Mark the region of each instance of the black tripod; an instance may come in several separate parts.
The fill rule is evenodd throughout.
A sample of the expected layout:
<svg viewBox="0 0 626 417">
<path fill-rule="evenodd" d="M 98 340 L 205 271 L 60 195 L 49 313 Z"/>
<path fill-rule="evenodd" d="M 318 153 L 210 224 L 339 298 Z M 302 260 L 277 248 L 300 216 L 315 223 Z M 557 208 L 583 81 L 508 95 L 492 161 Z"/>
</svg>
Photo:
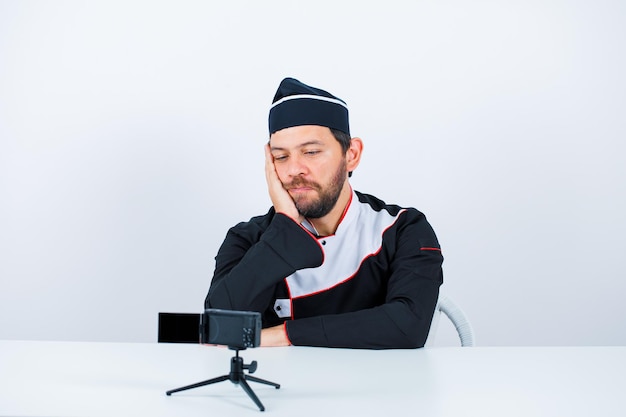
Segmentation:
<svg viewBox="0 0 626 417">
<path fill-rule="evenodd" d="M 174 389 L 166 392 L 168 396 L 173 393 L 203 386 L 228 380 L 235 384 L 239 384 L 260 409 L 261 412 L 265 410 L 264 406 L 250 387 L 247 382 L 247 380 L 273 386 L 277 389 L 279 389 L 281 385 L 245 374 L 244 375 L 244 370 L 248 370 L 249 373 L 254 373 L 257 368 L 257 362 L 253 361 L 248 365 L 243 364 L 243 358 L 239 356 L 239 351 L 244 349 L 228 347 L 236 351 L 236 355 L 231 360 L 230 374 L 210 379 L 186 386 Z"/>
</svg>

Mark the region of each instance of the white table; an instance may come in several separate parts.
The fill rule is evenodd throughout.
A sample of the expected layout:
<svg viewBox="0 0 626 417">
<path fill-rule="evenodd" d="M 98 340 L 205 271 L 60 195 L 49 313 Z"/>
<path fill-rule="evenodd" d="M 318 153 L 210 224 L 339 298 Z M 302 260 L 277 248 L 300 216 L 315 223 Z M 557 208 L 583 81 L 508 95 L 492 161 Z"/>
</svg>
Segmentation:
<svg viewBox="0 0 626 417">
<path fill-rule="evenodd" d="M 484 348 L 436 348 L 380 351 L 290 347 L 249 349 L 241 353 L 246 362 L 258 361 L 257 377 L 280 383 L 281 389 L 250 382 L 252 388 L 266 407 L 265 413 L 277 416 L 518 416 L 626 416 L 626 347 Z M 0 416 L 220 416 L 259 415 L 259 410 L 242 388 L 228 381 L 167 396 L 167 390 L 228 373 L 234 352 L 224 348 L 193 345 L 161 344 L 0 341 Z"/>
</svg>

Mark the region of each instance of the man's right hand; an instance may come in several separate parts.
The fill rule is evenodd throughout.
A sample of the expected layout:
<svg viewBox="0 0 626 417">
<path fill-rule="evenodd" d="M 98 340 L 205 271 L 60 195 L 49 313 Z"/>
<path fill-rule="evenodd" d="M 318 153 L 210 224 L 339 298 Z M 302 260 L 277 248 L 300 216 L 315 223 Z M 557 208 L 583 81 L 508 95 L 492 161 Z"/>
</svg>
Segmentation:
<svg viewBox="0 0 626 417">
<path fill-rule="evenodd" d="M 272 156 L 269 144 L 265 144 L 265 171 L 269 194 L 273 205 L 276 212 L 286 215 L 300 224 L 304 219 L 297 209 L 292 198 L 284 187 L 278 176 L 275 168 L 273 154 Z"/>
</svg>

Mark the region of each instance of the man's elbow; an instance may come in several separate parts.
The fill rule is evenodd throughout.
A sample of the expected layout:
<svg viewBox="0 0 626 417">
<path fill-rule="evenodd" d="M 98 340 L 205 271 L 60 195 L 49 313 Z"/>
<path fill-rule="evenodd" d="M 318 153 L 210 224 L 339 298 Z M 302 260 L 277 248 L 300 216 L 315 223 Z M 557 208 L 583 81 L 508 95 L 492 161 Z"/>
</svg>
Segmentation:
<svg viewBox="0 0 626 417">
<path fill-rule="evenodd" d="M 415 333 L 406 336 L 402 344 L 399 348 L 407 349 L 411 349 L 424 348 L 427 336 L 428 335 L 424 335 L 419 332 L 413 332 Z"/>
</svg>

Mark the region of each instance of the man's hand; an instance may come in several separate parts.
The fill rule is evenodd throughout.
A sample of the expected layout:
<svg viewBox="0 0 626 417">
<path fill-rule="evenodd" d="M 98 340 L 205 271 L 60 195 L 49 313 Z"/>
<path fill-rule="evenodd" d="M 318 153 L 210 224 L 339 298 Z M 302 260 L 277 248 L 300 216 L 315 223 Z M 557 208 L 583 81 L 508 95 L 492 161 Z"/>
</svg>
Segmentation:
<svg viewBox="0 0 626 417">
<path fill-rule="evenodd" d="M 260 347 L 268 347 L 289 346 L 290 344 L 289 340 L 286 334 L 285 324 L 275 326 L 261 330 L 261 340 Z"/>
<path fill-rule="evenodd" d="M 288 216 L 299 223 L 301 223 L 304 219 L 297 209 L 293 200 L 286 189 L 283 186 L 279 178 L 275 168 L 273 156 L 271 152 L 269 144 L 265 144 L 265 171 L 269 194 L 276 212 L 284 214 Z"/>
</svg>

